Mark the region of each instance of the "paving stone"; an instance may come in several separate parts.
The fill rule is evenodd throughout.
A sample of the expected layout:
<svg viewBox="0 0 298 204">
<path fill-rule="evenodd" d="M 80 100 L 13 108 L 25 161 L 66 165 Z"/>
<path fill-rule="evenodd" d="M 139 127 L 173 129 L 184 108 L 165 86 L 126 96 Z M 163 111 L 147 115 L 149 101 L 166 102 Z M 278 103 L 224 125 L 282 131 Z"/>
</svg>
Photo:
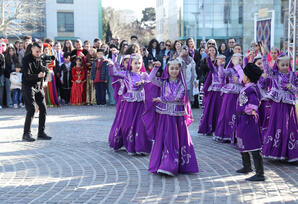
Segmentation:
<svg viewBox="0 0 298 204">
<path fill-rule="evenodd" d="M 0 203 L 87 203 L 172 203 L 293 203 L 298 203 L 298 164 L 289 164 L 264 160 L 265 172 L 267 179 L 265 183 L 251 183 L 244 181 L 249 175 L 241 175 L 234 173 L 241 165 L 241 159 L 238 150 L 228 144 L 215 143 L 211 137 L 196 134 L 202 110 L 193 110 L 195 121 L 189 128 L 192 137 L 200 170 L 198 174 L 182 175 L 172 178 L 168 178 L 150 174 L 147 169 L 150 157 L 137 157 L 129 156 L 123 151 L 115 152 L 108 147 L 108 136 L 115 114 L 115 107 L 81 106 L 65 106 L 57 108 L 49 108 L 47 117 L 46 132 L 54 138 L 50 141 L 38 141 L 31 143 L 21 141 L 25 113 L 24 109 L 0 109 Z M 38 119 L 34 119 L 32 127 L 33 133 L 36 137 Z"/>
</svg>

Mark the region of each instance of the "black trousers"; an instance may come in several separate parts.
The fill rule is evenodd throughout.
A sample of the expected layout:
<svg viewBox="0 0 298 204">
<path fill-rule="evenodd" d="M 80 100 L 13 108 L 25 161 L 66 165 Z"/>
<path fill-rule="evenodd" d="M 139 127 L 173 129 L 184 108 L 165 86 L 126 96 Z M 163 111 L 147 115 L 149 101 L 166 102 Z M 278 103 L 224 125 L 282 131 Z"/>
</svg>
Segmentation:
<svg viewBox="0 0 298 204">
<path fill-rule="evenodd" d="M 32 121 L 34 117 L 35 111 L 35 104 L 37 104 L 39 108 L 39 121 L 38 134 L 42 134 L 43 133 L 45 129 L 45 125 L 47 110 L 46 108 L 45 97 L 43 89 L 30 87 L 23 86 L 22 88 L 23 94 L 23 98 L 26 110 L 27 111 L 26 116 L 24 127 L 24 134 L 30 134 L 31 132 L 31 127 Z"/>
<path fill-rule="evenodd" d="M 61 88 L 61 98 L 64 99 L 65 103 L 68 104 L 70 102 L 71 88 L 69 89 L 65 88 Z"/>
<path fill-rule="evenodd" d="M 260 150 L 256 150 L 258 151 L 253 151 L 251 152 L 253 159 L 256 171 L 256 174 L 259 176 L 264 176 L 264 172 L 263 161 L 262 155 Z M 242 159 L 243 165 L 243 167 L 247 169 L 251 169 L 251 164 L 249 152 L 241 152 Z"/>
<path fill-rule="evenodd" d="M 99 83 L 94 83 L 95 88 L 96 92 L 96 97 L 97 105 L 105 105 L 106 103 L 106 97 L 107 87 L 107 83 L 101 82 L 97 82 Z"/>
</svg>

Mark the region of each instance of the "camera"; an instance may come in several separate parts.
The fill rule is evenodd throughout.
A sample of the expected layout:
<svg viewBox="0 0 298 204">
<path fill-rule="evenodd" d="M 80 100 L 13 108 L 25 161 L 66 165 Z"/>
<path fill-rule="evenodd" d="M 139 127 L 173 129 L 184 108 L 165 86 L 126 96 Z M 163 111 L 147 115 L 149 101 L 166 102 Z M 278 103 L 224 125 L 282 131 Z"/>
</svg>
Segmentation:
<svg viewBox="0 0 298 204">
<path fill-rule="evenodd" d="M 43 55 L 40 56 L 40 59 L 45 62 L 50 62 L 54 60 L 55 60 L 55 56 L 51 56 L 43 54 Z"/>
<path fill-rule="evenodd" d="M 56 59 L 55 56 L 51 56 L 43 54 L 40 56 L 40 60 L 42 61 L 42 65 L 45 66 L 48 64 L 52 63 L 52 61 Z"/>
</svg>

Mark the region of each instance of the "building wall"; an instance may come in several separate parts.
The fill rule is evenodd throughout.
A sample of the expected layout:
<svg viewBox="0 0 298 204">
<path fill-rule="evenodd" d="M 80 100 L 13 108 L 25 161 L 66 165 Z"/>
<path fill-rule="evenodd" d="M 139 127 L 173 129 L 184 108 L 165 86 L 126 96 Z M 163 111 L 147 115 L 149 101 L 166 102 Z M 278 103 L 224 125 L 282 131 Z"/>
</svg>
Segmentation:
<svg viewBox="0 0 298 204">
<path fill-rule="evenodd" d="M 167 14 L 166 24 L 167 22 L 167 32 L 168 30 L 167 38 L 171 40 L 172 41 L 179 39 L 179 24 L 182 22 L 179 22 L 179 15 L 182 8 L 181 7 L 181 1 L 177 0 L 168 0 Z"/>
<path fill-rule="evenodd" d="M 79 38 L 82 40 L 91 40 L 96 37 L 100 37 L 99 34 L 100 30 L 99 26 L 101 26 L 100 18 L 99 14 L 101 9 L 98 0 L 73 0 L 73 4 L 61 3 L 57 3 L 56 0 L 46 0 L 46 23 L 47 37 L 55 39 L 72 38 Z M 70 12 L 74 12 L 74 32 L 68 33 L 58 33 L 57 26 L 57 12 L 64 12 L 62 11 Z"/>
<path fill-rule="evenodd" d="M 156 36 L 157 40 L 162 41 L 168 40 L 168 39 L 173 41 L 179 39 L 180 35 L 179 34 L 179 26 L 181 22 L 179 21 L 179 17 L 181 9 L 182 9 L 181 4 L 182 0 L 157 0 L 156 3 Z"/>
<path fill-rule="evenodd" d="M 166 3 L 167 0 L 156 0 L 156 39 L 159 41 L 164 41 L 165 37 L 165 36 L 167 33 L 164 29 L 165 25 L 166 15 L 165 13 Z"/>
</svg>

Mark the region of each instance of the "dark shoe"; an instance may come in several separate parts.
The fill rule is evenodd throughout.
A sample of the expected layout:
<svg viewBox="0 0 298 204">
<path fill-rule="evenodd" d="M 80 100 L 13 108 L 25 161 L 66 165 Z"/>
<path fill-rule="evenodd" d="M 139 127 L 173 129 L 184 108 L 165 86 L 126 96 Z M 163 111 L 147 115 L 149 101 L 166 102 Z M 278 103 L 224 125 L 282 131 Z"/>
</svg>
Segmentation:
<svg viewBox="0 0 298 204">
<path fill-rule="evenodd" d="M 240 169 L 235 172 L 240 173 L 246 174 L 249 173 L 253 171 L 251 168 L 249 169 L 243 167 L 243 168 Z"/>
<path fill-rule="evenodd" d="M 42 140 L 50 140 L 53 138 L 49 136 L 45 133 L 41 133 L 43 134 L 38 134 L 38 135 L 37 139 Z"/>
<path fill-rule="evenodd" d="M 259 175 L 264 175 L 264 171 L 263 162 L 262 155 L 259 149 L 258 151 L 256 151 L 252 152 L 252 154 L 253 158 L 256 171 L 256 174 Z"/>
<path fill-rule="evenodd" d="M 31 137 L 33 136 L 30 134 L 24 134 L 22 140 L 24 141 L 31 142 L 35 141 L 35 139 Z"/>
<path fill-rule="evenodd" d="M 263 176 L 257 175 L 255 175 L 251 177 L 246 179 L 248 181 L 265 181 L 265 177 Z"/>
</svg>

